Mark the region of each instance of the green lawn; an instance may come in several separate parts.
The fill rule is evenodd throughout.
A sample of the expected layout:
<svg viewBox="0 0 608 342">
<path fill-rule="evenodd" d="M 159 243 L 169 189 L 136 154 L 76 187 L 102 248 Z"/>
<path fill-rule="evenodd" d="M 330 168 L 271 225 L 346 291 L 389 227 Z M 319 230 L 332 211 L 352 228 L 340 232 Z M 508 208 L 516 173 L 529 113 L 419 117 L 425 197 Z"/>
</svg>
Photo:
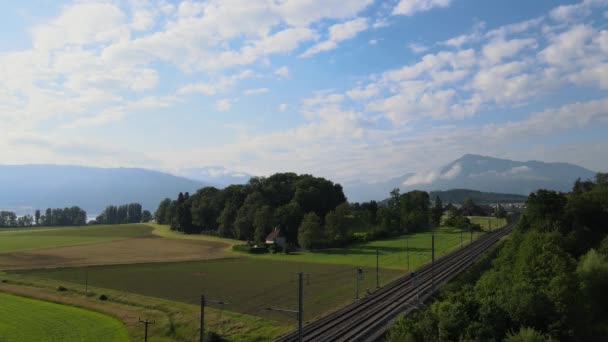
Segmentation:
<svg viewBox="0 0 608 342">
<path fill-rule="evenodd" d="M 217 260 L 165 263 L 159 263 L 88 267 L 88 277 L 89 285 L 99 288 L 106 288 L 193 304 L 199 304 L 201 292 L 211 299 L 219 299 L 229 302 L 223 309 L 280 321 L 288 324 L 296 322 L 293 318 L 259 309 L 269 306 L 291 309 L 297 308 L 297 272 L 301 271 L 307 273 L 304 294 L 306 298 L 305 319 L 309 320 L 351 301 L 355 295 L 355 282 L 356 268 L 351 266 L 316 263 L 286 262 L 251 258 L 231 258 Z M 11 272 L 18 274 L 70 282 L 65 287 L 72 288 L 84 288 L 84 268 L 62 268 Z M 367 288 L 375 289 L 375 269 L 367 267 L 364 271 L 365 278 L 360 285 L 362 294 Z M 380 280 L 385 283 L 403 274 L 402 270 L 380 269 Z"/>
<path fill-rule="evenodd" d="M 502 218 L 491 217 L 475 216 L 471 216 L 470 218 L 469 216 L 470 221 L 475 224 L 479 224 L 482 228 L 484 230 L 489 232 L 490 228 L 494 229 L 505 226 L 507 223 L 506 219 Z"/>
<path fill-rule="evenodd" d="M 409 269 L 413 270 L 421 265 L 431 261 L 432 234 L 435 234 L 435 255 L 438 257 L 461 246 L 461 231 L 454 228 L 448 227 L 441 227 L 432 232 L 415 233 L 408 236 L 401 236 L 393 239 L 381 240 L 339 248 L 334 248 L 310 252 L 298 252 L 287 255 L 283 254 L 267 254 L 253 256 L 260 259 L 339 264 L 358 266 L 376 267 L 376 250 L 380 251 L 379 263 L 381 268 L 386 268 L 404 270 L 408 269 L 408 254 L 409 256 Z M 470 234 L 466 231 L 462 236 L 462 242 L 464 246 L 470 242 Z M 476 239 L 480 236 L 476 232 L 472 238 Z"/>
<path fill-rule="evenodd" d="M 127 224 L 123 225 L 106 225 L 75 227 L 69 227 L 42 229 L 29 229 L 19 230 L 13 229 L 6 231 L 0 230 L 0 252 L 10 252 L 76 245 L 96 243 L 149 235 L 151 234 L 153 228 L 142 224 Z"/>
<path fill-rule="evenodd" d="M 121 322 L 107 315 L 74 307 L 0 293 L 0 341 L 12 342 L 25 341 L 128 341 L 127 330 Z"/>
</svg>

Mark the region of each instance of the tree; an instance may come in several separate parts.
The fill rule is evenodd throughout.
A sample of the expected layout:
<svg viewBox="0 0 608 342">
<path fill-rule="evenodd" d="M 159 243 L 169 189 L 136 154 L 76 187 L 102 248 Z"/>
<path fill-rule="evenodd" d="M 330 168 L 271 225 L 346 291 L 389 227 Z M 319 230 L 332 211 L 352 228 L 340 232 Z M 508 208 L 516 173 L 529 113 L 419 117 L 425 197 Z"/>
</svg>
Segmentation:
<svg viewBox="0 0 608 342">
<path fill-rule="evenodd" d="M 336 209 L 329 212 L 328 213 L 325 218 L 325 233 L 327 237 L 328 241 L 338 242 L 345 241 L 350 237 L 349 229 L 350 225 L 349 215 L 350 217 L 349 207 L 347 203 L 343 203 L 336 207 Z"/>
<path fill-rule="evenodd" d="M 301 247 L 307 249 L 313 249 L 320 242 L 323 237 L 323 234 L 321 226 L 321 221 L 318 215 L 313 212 L 309 212 L 311 213 L 306 214 L 303 219 L 298 231 L 298 242 Z"/>
<path fill-rule="evenodd" d="M 506 218 L 507 216 L 506 209 L 505 211 L 504 207 L 499 204 L 498 204 L 496 209 L 495 212 L 495 217 L 500 218 Z"/>
<path fill-rule="evenodd" d="M 36 209 L 35 214 L 35 224 L 37 225 L 41 224 L 40 223 L 41 214 L 39 209 Z"/>
<path fill-rule="evenodd" d="M 148 210 L 143 210 L 142 215 L 141 222 L 145 223 L 150 222 L 153 218 L 151 212 Z"/>
<path fill-rule="evenodd" d="M 273 212 L 270 206 L 266 205 L 257 209 L 254 215 L 253 222 L 254 234 L 254 238 L 257 243 L 264 243 L 266 236 L 270 233 L 274 226 L 273 217 Z"/>
<path fill-rule="evenodd" d="M 301 208 L 297 202 L 292 201 L 284 205 L 277 208 L 275 212 L 275 220 L 281 228 L 286 237 L 287 242 L 296 243 L 298 234 L 298 228 L 300 225 L 303 217 L 303 213 Z"/>
<path fill-rule="evenodd" d="M 440 197 L 436 195 L 434 206 L 432 210 L 432 224 L 436 227 L 440 226 L 441 223 L 441 219 L 444 211 L 443 204 Z"/>
<path fill-rule="evenodd" d="M 427 192 L 423 191 L 414 190 L 400 196 L 400 214 L 402 231 L 407 232 L 418 232 L 428 230 L 430 226 L 429 196 Z"/>
<path fill-rule="evenodd" d="M 165 198 L 159 205 L 159 206 L 154 215 L 155 219 L 158 224 L 168 224 L 170 220 L 167 220 L 167 210 L 170 205 L 171 205 L 171 201 L 169 198 Z"/>
</svg>

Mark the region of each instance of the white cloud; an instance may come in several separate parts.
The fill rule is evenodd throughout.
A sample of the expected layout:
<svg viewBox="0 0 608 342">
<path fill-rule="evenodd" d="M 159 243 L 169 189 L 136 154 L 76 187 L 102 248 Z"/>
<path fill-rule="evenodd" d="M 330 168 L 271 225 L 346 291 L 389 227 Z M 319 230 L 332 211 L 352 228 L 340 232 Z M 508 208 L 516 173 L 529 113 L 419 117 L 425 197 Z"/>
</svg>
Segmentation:
<svg viewBox="0 0 608 342">
<path fill-rule="evenodd" d="M 321 52 L 327 51 L 336 48 L 339 42 L 353 38 L 359 33 L 367 29 L 368 27 L 368 20 L 365 18 L 358 18 L 342 23 L 333 25 L 329 27 L 329 35 L 328 39 L 317 44 L 311 47 L 302 54 L 301 57 L 309 57 Z"/>
<path fill-rule="evenodd" d="M 283 103 L 279 105 L 278 110 L 281 112 L 285 112 L 285 111 L 287 108 L 288 107 L 287 104 Z"/>
<path fill-rule="evenodd" d="M 289 69 L 286 65 L 275 70 L 274 73 L 279 76 L 285 78 L 289 77 Z"/>
<path fill-rule="evenodd" d="M 414 43 L 410 43 L 408 46 L 409 49 L 413 52 L 417 54 L 422 53 L 428 50 L 428 47 L 420 44 Z"/>
<path fill-rule="evenodd" d="M 495 64 L 501 62 L 505 58 L 513 57 L 526 48 L 531 47 L 535 47 L 536 43 L 535 39 L 530 38 L 526 39 L 511 39 L 513 40 L 496 39 L 491 41 L 482 48 L 482 53 L 487 62 L 491 64 Z"/>
<path fill-rule="evenodd" d="M 231 109 L 232 108 L 232 104 L 234 101 L 234 100 L 227 98 L 225 99 L 221 99 L 216 101 L 215 104 L 217 110 L 220 111 L 227 111 Z"/>
<path fill-rule="evenodd" d="M 418 185 L 429 184 L 433 182 L 437 179 L 437 174 L 434 172 L 420 172 L 422 173 L 417 173 L 406 180 L 403 183 L 404 186 L 413 186 Z"/>
<path fill-rule="evenodd" d="M 196 93 L 200 93 L 208 96 L 212 96 L 226 91 L 233 87 L 241 80 L 253 77 L 255 75 L 253 71 L 249 70 L 246 70 L 236 74 L 229 76 L 225 76 L 215 80 L 208 82 L 201 82 L 189 84 L 184 86 L 179 89 L 179 93 L 185 94 Z"/>
<path fill-rule="evenodd" d="M 574 21 L 578 21 L 591 14 L 593 7 L 605 6 L 608 2 L 604 0 L 584 0 L 579 3 L 570 5 L 561 5 L 551 10 L 550 15 L 551 18 L 557 21 L 564 22 Z"/>
<path fill-rule="evenodd" d="M 378 42 L 378 40 L 376 39 L 371 39 L 373 40 L 369 40 L 368 43 L 368 44 L 372 45 L 376 45 Z"/>
<path fill-rule="evenodd" d="M 253 89 L 248 89 L 244 91 L 244 94 L 247 95 L 253 95 L 258 94 L 270 92 L 268 88 L 255 88 Z"/>
<path fill-rule="evenodd" d="M 440 178 L 450 180 L 455 178 L 460 174 L 462 170 L 462 166 L 458 163 L 455 163 L 450 169 L 445 172 L 441 174 Z"/>
<path fill-rule="evenodd" d="M 380 92 L 380 87 L 376 84 L 373 83 L 368 85 L 364 88 L 358 87 L 346 92 L 347 95 L 351 98 L 355 100 L 361 100 L 368 99 L 376 95 Z"/>
<path fill-rule="evenodd" d="M 399 2 L 393 10 L 392 15 L 412 15 L 416 13 L 421 12 L 428 11 L 434 8 L 445 8 L 451 5 L 451 0 L 400 0 Z"/>
</svg>

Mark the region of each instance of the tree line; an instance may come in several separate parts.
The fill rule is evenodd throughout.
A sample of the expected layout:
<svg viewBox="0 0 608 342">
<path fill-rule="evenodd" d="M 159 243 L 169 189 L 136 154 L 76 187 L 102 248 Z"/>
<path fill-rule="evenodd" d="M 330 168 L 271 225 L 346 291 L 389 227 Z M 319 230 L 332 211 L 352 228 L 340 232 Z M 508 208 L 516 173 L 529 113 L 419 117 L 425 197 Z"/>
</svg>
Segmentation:
<svg viewBox="0 0 608 342">
<path fill-rule="evenodd" d="M 608 174 L 598 174 L 594 182 L 577 180 L 571 192 L 563 193 L 545 190 L 539 190 L 529 196 L 524 213 L 519 220 L 511 237 L 497 250 L 495 259 L 478 265 L 478 270 L 471 272 L 443 289 L 436 301 L 406 318 L 402 318 L 390 329 L 388 341 L 443 341 L 466 340 L 499 341 L 603 341 L 608 334 L 608 252 Z"/>
<path fill-rule="evenodd" d="M 0 228 L 15 227 L 30 227 L 34 225 L 41 226 L 81 226 L 86 224 L 87 214 L 84 210 L 77 206 L 66 208 L 47 208 L 43 216 L 40 210 L 36 210 L 34 216 L 29 215 L 17 216 L 13 211 L 4 211 L 0 212 Z"/>
<path fill-rule="evenodd" d="M 139 203 L 128 203 L 130 204 L 118 205 L 110 205 L 106 207 L 102 213 L 97 216 L 95 220 L 97 224 L 122 224 L 131 223 L 148 222 L 153 219 L 150 211 L 146 210 L 142 210 L 142 205 Z"/>
<path fill-rule="evenodd" d="M 157 223 L 170 225 L 171 229 L 188 234 L 197 234 L 203 231 L 212 232 L 220 236 L 261 243 L 274 227 L 280 227 L 289 243 L 298 244 L 298 232 L 305 217 L 318 223 L 318 227 L 313 228 L 314 231 L 331 229 L 333 223 L 326 224 L 326 215 L 347 201 L 341 186 L 323 178 L 291 173 L 278 173 L 268 177 L 253 177 L 245 185 L 232 185 L 220 190 L 214 187 L 205 187 L 193 194 L 181 193 L 173 200 L 167 198 L 161 202 L 154 215 Z M 336 234 L 332 239 L 341 239 L 342 235 Z"/>
<path fill-rule="evenodd" d="M 381 205 L 374 201 L 351 204 L 347 202 L 341 186 L 323 178 L 292 173 L 278 173 L 268 177 L 253 177 L 247 184 L 229 186 L 223 189 L 212 187 L 205 187 L 193 194 L 181 193 L 174 199 L 165 198 L 159 205 L 154 215 L 157 223 L 170 225 L 171 229 L 188 234 L 208 233 L 255 243 L 263 243 L 266 237 L 275 227 L 279 227 L 284 234 L 288 243 L 308 249 L 328 247 L 353 242 L 355 231 L 366 233 L 364 238 L 371 239 L 406 233 L 423 231 L 439 225 L 444 208 L 440 200 L 432 207 L 428 193 L 421 191 L 412 191 L 401 195 L 398 189 L 391 191 L 391 197 L 386 205 Z"/>
</svg>

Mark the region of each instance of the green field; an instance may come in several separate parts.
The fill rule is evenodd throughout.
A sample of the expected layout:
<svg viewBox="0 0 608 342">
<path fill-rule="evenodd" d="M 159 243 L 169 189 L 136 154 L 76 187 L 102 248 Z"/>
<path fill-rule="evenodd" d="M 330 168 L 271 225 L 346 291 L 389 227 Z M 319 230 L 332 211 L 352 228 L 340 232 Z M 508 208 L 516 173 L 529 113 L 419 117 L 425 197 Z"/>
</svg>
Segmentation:
<svg viewBox="0 0 608 342">
<path fill-rule="evenodd" d="M 19 230 L 13 229 L 5 231 L 0 230 L 0 253 L 5 252 L 13 252 L 55 247 L 78 245 L 112 241 L 121 239 L 145 236 L 151 234 L 153 228 L 142 224 L 127 224 L 125 225 L 106 225 L 75 227 L 67 227 L 43 229 L 27 229 Z"/>
<path fill-rule="evenodd" d="M 89 285 L 172 300 L 187 303 L 198 304 L 202 292 L 209 298 L 219 299 L 229 302 L 223 309 L 277 320 L 287 323 L 294 323 L 293 319 L 260 309 L 269 306 L 293 309 L 297 307 L 297 271 L 308 273 L 304 287 L 307 306 L 304 317 L 308 320 L 334 309 L 352 300 L 355 295 L 355 282 L 356 268 L 351 266 L 316 263 L 287 262 L 250 258 L 230 258 L 204 261 L 140 264 L 87 267 Z M 85 272 L 83 268 L 55 269 L 19 271 L 13 273 L 64 281 L 72 283 L 66 287 L 83 287 Z M 361 294 L 366 288 L 375 289 L 375 268 L 364 268 L 365 279 L 361 282 Z M 400 270 L 380 269 L 380 278 L 383 284 L 403 274 Z"/>
<path fill-rule="evenodd" d="M 432 234 L 435 234 L 435 255 L 438 257 L 461 246 L 461 231 L 454 228 L 448 227 L 441 227 L 431 232 L 416 233 L 408 236 L 402 236 L 391 239 L 381 240 L 339 248 L 334 248 L 310 252 L 298 252 L 287 255 L 283 254 L 272 254 L 258 255 L 253 257 L 268 260 L 276 260 L 321 263 L 339 264 L 357 266 L 376 267 L 376 251 L 380 250 L 379 265 L 384 268 L 404 270 L 408 269 L 408 254 L 409 256 L 409 269 L 413 269 L 431 261 Z M 464 246 L 470 242 L 470 234 L 466 231 L 462 236 L 462 242 Z M 476 232 L 472 238 L 477 239 L 480 235 Z"/>
<path fill-rule="evenodd" d="M 95 312 L 73 307 L 0 293 L 0 341 L 123 341 L 128 341 L 127 331 L 121 322 L 109 316 Z"/>
<path fill-rule="evenodd" d="M 489 231 L 491 227 L 492 230 L 501 227 L 505 226 L 507 223 L 506 219 L 502 218 L 491 217 L 475 216 L 473 216 L 469 217 L 471 223 L 478 224 L 481 226 L 484 231 Z"/>
</svg>

